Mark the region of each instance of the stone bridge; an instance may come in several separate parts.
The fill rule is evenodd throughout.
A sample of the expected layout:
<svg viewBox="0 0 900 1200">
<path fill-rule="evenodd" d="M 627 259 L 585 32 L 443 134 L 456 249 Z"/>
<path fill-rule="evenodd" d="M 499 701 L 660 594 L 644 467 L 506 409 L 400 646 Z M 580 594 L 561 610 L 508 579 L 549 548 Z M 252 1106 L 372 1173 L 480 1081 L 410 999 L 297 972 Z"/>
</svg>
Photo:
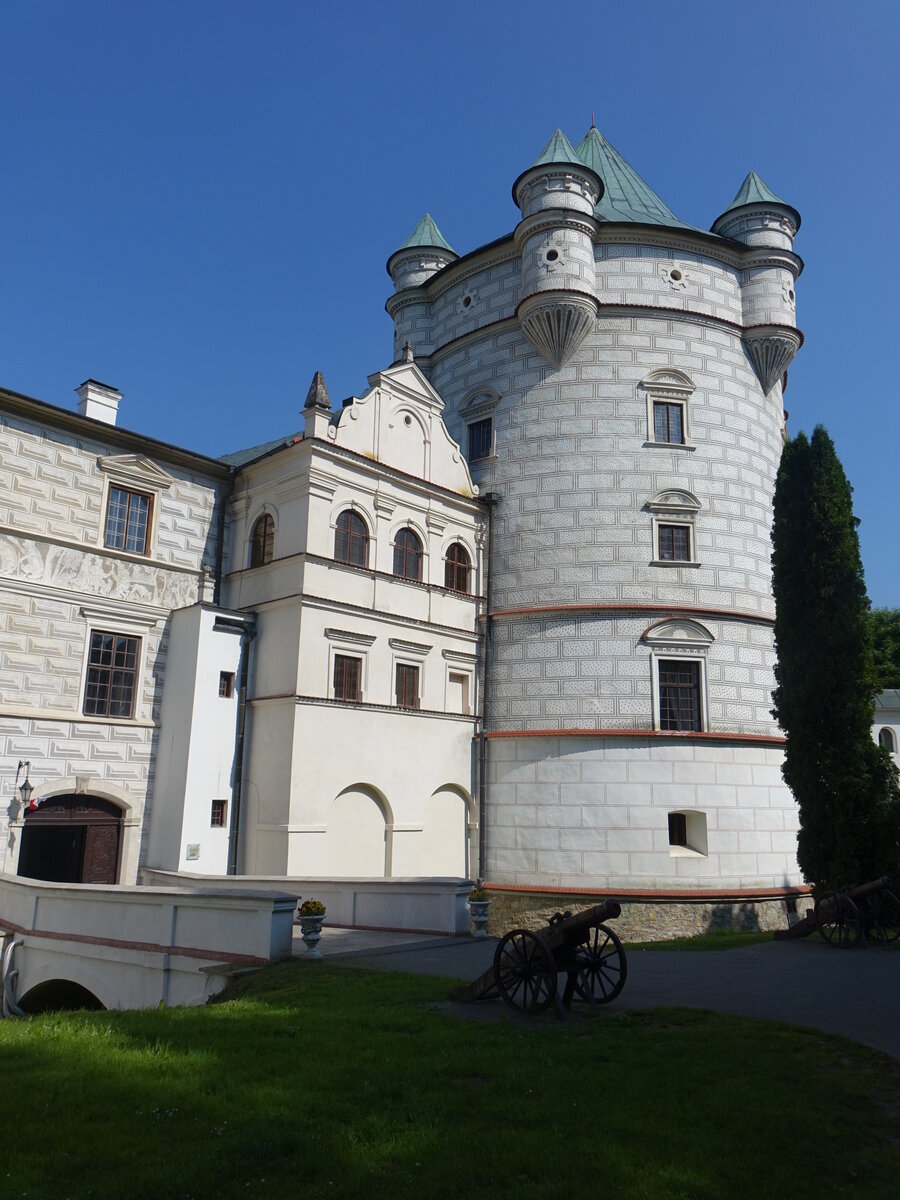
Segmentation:
<svg viewBox="0 0 900 1200">
<path fill-rule="evenodd" d="M 65 1006 L 121 1009 L 202 1004 L 219 990 L 236 970 L 261 966 L 290 956 L 296 896 L 284 893 L 217 888 L 139 887 L 49 883 L 0 874 L 0 1016 Z"/>
</svg>

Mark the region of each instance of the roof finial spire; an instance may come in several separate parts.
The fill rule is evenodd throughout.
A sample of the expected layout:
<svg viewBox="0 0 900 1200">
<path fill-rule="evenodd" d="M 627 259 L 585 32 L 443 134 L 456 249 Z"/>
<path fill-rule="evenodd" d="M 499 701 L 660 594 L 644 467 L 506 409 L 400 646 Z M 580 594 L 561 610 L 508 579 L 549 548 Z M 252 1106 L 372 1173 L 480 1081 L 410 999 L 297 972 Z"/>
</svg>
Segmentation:
<svg viewBox="0 0 900 1200">
<path fill-rule="evenodd" d="M 592 109 L 591 129 L 596 128 L 595 119 L 595 114 L 593 110 Z"/>
</svg>

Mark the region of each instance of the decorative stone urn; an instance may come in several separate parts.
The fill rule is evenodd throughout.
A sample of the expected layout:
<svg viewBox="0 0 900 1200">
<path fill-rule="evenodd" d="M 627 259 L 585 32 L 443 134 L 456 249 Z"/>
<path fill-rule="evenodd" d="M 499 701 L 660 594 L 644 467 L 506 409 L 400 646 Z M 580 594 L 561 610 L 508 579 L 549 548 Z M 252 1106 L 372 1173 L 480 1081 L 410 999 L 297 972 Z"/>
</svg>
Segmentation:
<svg viewBox="0 0 900 1200">
<path fill-rule="evenodd" d="M 489 917 L 490 907 L 492 903 L 491 899 L 476 900 L 468 899 L 467 904 L 469 911 L 473 937 L 482 939 L 487 937 L 486 929 Z"/>
<path fill-rule="evenodd" d="M 322 955 L 318 948 L 326 911 L 325 907 L 320 901 L 309 900 L 300 905 L 299 915 L 302 939 L 306 947 L 306 957 L 312 959 L 322 959 Z"/>
</svg>

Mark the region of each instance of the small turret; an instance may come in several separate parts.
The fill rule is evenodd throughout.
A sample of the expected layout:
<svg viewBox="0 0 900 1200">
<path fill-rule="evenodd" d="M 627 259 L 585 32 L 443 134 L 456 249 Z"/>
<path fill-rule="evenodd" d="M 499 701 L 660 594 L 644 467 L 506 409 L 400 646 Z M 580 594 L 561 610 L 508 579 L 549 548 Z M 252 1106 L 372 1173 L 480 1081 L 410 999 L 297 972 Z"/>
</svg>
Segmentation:
<svg viewBox="0 0 900 1200">
<path fill-rule="evenodd" d="M 596 320 L 595 269 L 593 250 L 594 209 L 603 194 L 604 184 L 594 169 L 582 161 L 564 134 L 557 129 L 535 162 L 515 180 L 512 194 L 523 215 L 515 233 L 515 243 L 522 260 L 522 298 L 516 313 L 527 340 L 553 368 L 560 368 L 580 346 Z"/>
<path fill-rule="evenodd" d="M 769 393 L 787 370 L 802 342 L 802 335 L 796 327 L 796 281 L 803 263 L 793 252 L 793 240 L 802 221 L 797 210 L 776 196 L 758 175 L 751 171 L 746 177 L 729 207 L 713 222 L 712 233 L 744 243 L 750 252 L 741 276 L 741 290 L 745 345 L 765 394 Z"/>
<path fill-rule="evenodd" d="M 395 291 L 420 286 L 445 266 L 459 257 L 444 238 L 430 214 L 426 213 L 421 219 L 411 235 L 388 259 L 387 269 L 394 283 Z"/>
</svg>

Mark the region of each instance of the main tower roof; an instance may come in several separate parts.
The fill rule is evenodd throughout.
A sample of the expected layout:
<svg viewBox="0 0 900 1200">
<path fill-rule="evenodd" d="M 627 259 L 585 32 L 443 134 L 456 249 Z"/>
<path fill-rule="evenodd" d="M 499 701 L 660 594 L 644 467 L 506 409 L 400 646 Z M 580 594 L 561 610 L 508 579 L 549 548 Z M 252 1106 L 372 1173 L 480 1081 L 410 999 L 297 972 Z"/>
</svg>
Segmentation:
<svg viewBox="0 0 900 1200">
<path fill-rule="evenodd" d="M 599 175 L 605 186 L 605 191 L 595 208 L 597 218 L 611 222 L 631 222 L 691 229 L 696 228 L 681 221 L 602 134 L 593 125 L 575 150 L 579 158 Z"/>
</svg>

